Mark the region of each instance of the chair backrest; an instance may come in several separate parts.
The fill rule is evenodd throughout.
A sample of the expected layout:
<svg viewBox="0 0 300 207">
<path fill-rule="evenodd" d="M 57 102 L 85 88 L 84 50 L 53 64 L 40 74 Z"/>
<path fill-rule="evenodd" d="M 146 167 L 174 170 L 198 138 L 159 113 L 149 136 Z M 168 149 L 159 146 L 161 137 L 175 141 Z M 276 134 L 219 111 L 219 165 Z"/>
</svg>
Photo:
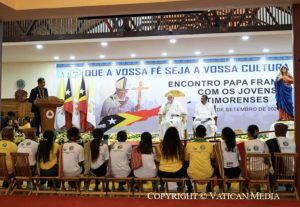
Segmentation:
<svg viewBox="0 0 300 207">
<path fill-rule="evenodd" d="M 4 153 L 0 153 L 0 180 L 6 180 L 9 176 L 7 167 L 6 162 L 6 154 Z"/>
<path fill-rule="evenodd" d="M 29 154 L 27 153 L 11 153 L 11 154 L 13 161 L 14 176 L 17 178 L 18 177 L 26 177 L 31 178 L 32 176 L 31 170 L 29 162 Z"/>
<path fill-rule="evenodd" d="M 271 160 L 270 162 L 271 155 L 268 153 L 260 154 L 262 153 L 248 153 L 246 156 L 247 176 L 248 179 L 251 180 L 268 180 L 269 178 L 270 169 L 271 165 Z"/>
<path fill-rule="evenodd" d="M 297 153 L 274 153 L 275 163 L 275 179 L 285 179 L 294 180 L 296 177 L 296 159 L 298 155 Z"/>
</svg>

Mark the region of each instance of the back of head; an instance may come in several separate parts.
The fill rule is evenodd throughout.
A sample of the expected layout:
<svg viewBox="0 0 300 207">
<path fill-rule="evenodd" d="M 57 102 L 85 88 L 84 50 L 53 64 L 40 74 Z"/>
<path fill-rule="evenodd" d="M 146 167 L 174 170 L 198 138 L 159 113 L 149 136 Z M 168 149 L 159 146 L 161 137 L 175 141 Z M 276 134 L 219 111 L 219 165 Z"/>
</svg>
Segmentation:
<svg viewBox="0 0 300 207">
<path fill-rule="evenodd" d="M 3 128 L 1 133 L 3 141 L 4 140 L 8 140 L 12 141 L 14 138 L 14 129 L 11 127 L 7 127 Z"/>
<path fill-rule="evenodd" d="M 125 142 L 127 139 L 127 135 L 126 131 L 119 131 L 117 134 L 117 140 L 120 142 Z"/>
<path fill-rule="evenodd" d="M 99 128 L 97 128 L 93 130 L 93 135 L 94 139 L 92 140 L 90 144 L 91 154 L 91 158 L 94 163 L 98 158 L 100 153 L 100 148 L 99 148 L 104 134 L 103 130 Z"/>
<path fill-rule="evenodd" d="M 36 136 L 36 129 L 34 128 L 27 128 L 29 129 L 24 129 L 23 132 L 25 134 L 25 138 L 28 139 L 35 140 Z"/>
<path fill-rule="evenodd" d="M 103 130 L 99 128 L 97 128 L 93 130 L 93 135 L 94 139 L 102 139 L 104 134 Z"/>
<path fill-rule="evenodd" d="M 286 137 L 286 134 L 288 130 L 288 126 L 282 123 L 277 123 L 277 125 L 276 123 L 274 127 L 275 131 L 275 136 L 278 137 Z"/>
<path fill-rule="evenodd" d="M 68 139 L 72 141 L 76 141 L 80 139 L 80 135 L 79 137 L 80 134 L 79 129 L 75 127 L 71 127 L 71 128 L 67 130 L 67 135 Z"/>
<path fill-rule="evenodd" d="M 43 134 L 43 138 L 40 142 L 38 148 L 37 157 L 39 161 L 48 162 L 50 159 L 50 153 L 53 148 L 54 141 L 55 139 L 55 135 L 53 131 L 51 130 L 46 130 Z"/>
<path fill-rule="evenodd" d="M 225 151 L 231 152 L 229 151 L 234 152 L 234 149 L 236 145 L 236 139 L 235 141 L 236 136 L 235 132 L 229 127 L 225 127 L 224 129 L 223 127 L 222 133 L 222 137 L 224 140 L 226 144 L 226 148 L 227 150 Z"/>
<path fill-rule="evenodd" d="M 148 132 L 143 132 L 141 135 L 141 140 L 138 146 L 138 151 L 143 154 L 151 154 L 153 153 L 152 142 L 152 135 Z"/>
<path fill-rule="evenodd" d="M 259 129 L 257 125 L 249 125 L 247 130 L 248 134 L 248 136 L 250 136 L 254 138 L 257 138 L 258 137 Z"/>
<path fill-rule="evenodd" d="M 198 125 L 200 126 L 197 126 L 196 130 L 195 134 L 196 132 L 196 137 L 204 138 L 206 135 L 206 128 L 202 125 Z"/>
<path fill-rule="evenodd" d="M 169 127 L 165 133 L 164 138 L 162 142 L 162 156 L 168 160 L 176 159 L 180 159 L 182 155 L 182 150 L 183 148 L 178 131 L 175 127 Z"/>
</svg>

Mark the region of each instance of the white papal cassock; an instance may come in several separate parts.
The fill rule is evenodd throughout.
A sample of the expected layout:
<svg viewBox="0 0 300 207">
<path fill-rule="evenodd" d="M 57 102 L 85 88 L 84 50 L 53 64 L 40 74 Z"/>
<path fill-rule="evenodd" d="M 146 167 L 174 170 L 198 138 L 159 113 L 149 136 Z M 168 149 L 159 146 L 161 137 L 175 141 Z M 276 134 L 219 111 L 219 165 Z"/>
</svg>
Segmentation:
<svg viewBox="0 0 300 207">
<path fill-rule="evenodd" d="M 159 113 L 160 117 L 161 115 L 162 117 L 160 132 L 160 139 L 162 140 L 164 137 L 166 131 L 169 127 L 173 127 L 177 128 L 178 131 L 181 139 L 183 139 L 184 128 L 185 129 L 187 124 L 183 123 L 183 115 L 187 114 L 186 113 L 180 103 L 174 100 L 173 101 L 172 103 L 168 102 L 165 102 L 161 107 Z"/>
<path fill-rule="evenodd" d="M 214 136 L 216 131 L 217 131 L 217 127 L 214 118 L 217 116 L 214 107 L 214 105 L 210 103 L 202 104 L 201 102 L 196 105 L 194 117 L 193 126 L 193 130 L 195 131 L 198 125 L 203 125 L 206 129 L 207 130 L 206 135 L 208 137 Z"/>
</svg>

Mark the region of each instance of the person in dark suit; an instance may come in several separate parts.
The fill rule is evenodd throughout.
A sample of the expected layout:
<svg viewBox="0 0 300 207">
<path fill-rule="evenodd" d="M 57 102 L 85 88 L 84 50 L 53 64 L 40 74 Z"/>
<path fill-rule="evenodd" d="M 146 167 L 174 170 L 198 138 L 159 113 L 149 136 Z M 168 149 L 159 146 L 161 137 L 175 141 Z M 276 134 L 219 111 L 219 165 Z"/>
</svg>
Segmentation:
<svg viewBox="0 0 300 207">
<path fill-rule="evenodd" d="M 39 109 L 35 104 L 35 102 L 37 99 L 44 98 L 48 97 L 48 91 L 46 87 L 45 89 L 45 80 L 44 78 L 40 78 L 36 81 L 38 82 L 38 86 L 32 89 L 30 94 L 29 101 L 32 105 L 31 112 L 35 113 L 34 114 L 34 120 L 33 127 L 37 128 L 36 129 L 36 133 L 37 137 L 40 133 L 40 129 L 41 121 L 40 111 Z"/>
</svg>

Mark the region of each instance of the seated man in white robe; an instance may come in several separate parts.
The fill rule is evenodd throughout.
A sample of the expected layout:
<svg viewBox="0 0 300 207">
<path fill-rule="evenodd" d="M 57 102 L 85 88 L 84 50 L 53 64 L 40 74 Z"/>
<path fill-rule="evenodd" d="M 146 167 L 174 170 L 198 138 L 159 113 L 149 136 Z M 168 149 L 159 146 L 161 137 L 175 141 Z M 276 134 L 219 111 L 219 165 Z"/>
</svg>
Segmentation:
<svg viewBox="0 0 300 207">
<path fill-rule="evenodd" d="M 201 102 L 196 105 L 194 117 L 193 126 L 193 130 L 194 132 L 198 125 L 204 125 L 207 131 L 207 137 L 211 137 L 214 136 L 217 130 L 216 121 L 217 115 L 215 111 L 214 105 L 208 102 L 208 96 L 204 95 L 202 95 L 201 98 Z"/>
<path fill-rule="evenodd" d="M 162 140 L 164 137 L 166 131 L 169 127 L 173 127 L 177 128 L 178 131 L 181 139 L 183 139 L 183 135 L 185 127 L 185 120 L 183 120 L 183 118 L 186 114 L 181 104 L 175 100 L 174 99 L 174 95 L 170 93 L 167 96 L 167 102 L 166 102 L 162 105 L 160 109 L 159 114 L 161 120 L 160 139 Z"/>
</svg>

